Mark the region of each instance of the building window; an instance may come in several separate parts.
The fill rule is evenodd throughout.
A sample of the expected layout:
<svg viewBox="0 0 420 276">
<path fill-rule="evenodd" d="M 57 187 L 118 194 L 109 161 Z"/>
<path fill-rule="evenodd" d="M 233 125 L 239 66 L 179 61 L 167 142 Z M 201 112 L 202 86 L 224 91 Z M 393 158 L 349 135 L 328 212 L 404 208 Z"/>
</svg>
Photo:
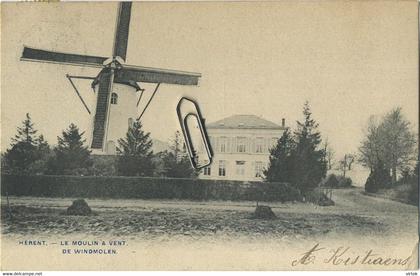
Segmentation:
<svg viewBox="0 0 420 276">
<path fill-rule="evenodd" d="M 111 104 L 117 104 L 118 100 L 118 97 L 117 92 L 116 94 L 115 92 L 111 94 Z"/>
<path fill-rule="evenodd" d="M 245 161 L 236 161 L 236 174 L 239 175 L 245 175 Z"/>
<path fill-rule="evenodd" d="M 224 160 L 220 160 L 219 163 L 219 176 L 226 176 L 226 162 Z"/>
<path fill-rule="evenodd" d="M 204 166 L 203 173 L 205 175 L 210 176 L 211 174 L 211 167 L 209 166 L 205 167 Z"/>
<path fill-rule="evenodd" d="M 255 177 L 262 177 L 263 171 L 263 163 L 258 161 L 255 164 Z"/>
<path fill-rule="evenodd" d="M 221 153 L 222 151 L 222 153 L 226 152 L 227 144 L 227 138 L 225 137 L 220 137 L 219 144 L 219 148 Z"/>
<path fill-rule="evenodd" d="M 262 153 L 263 151 L 263 138 L 261 137 L 257 137 L 255 143 L 255 152 L 258 153 Z"/>
<path fill-rule="evenodd" d="M 246 152 L 246 138 L 244 137 L 238 137 L 237 140 L 237 152 L 243 153 Z"/>
</svg>

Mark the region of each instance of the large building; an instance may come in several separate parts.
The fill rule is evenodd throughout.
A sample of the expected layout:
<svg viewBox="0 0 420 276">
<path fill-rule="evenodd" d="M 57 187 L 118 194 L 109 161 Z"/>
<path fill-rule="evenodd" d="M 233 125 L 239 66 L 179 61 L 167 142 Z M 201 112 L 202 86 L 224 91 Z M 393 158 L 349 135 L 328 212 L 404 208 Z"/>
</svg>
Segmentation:
<svg viewBox="0 0 420 276">
<path fill-rule="evenodd" d="M 263 171 L 267 166 L 269 161 L 269 149 L 275 145 L 286 129 L 285 122 L 283 118 L 281 125 L 277 124 L 254 115 L 235 115 L 206 125 L 207 131 L 213 151 L 214 155 L 211 165 L 203 169 L 199 178 L 210 179 L 221 179 L 251 181 L 262 181 Z"/>
</svg>

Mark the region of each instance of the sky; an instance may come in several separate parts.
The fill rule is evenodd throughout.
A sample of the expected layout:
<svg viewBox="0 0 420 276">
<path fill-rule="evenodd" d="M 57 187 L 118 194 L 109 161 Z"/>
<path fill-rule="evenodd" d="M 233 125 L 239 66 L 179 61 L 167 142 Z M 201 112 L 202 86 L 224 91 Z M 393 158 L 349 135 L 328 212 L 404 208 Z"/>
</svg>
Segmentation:
<svg viewBox="0 0 420 276">
<path fill-rule="evenodd" d="M 202 74 L 198 87 L 162 85 L 143 118 L 144 127 L 155 138 L 165 141 L 179 128 L 175 110 L 178 100 L 185 95 L 196 100 L 206 121 L 210 122 L 236 114 L 254 114 L 279 124 L 284 117 L 288 126 L 295 129 L 297 120 L 302 120 L 302 108 L 305 101 L 309 102 L 323 138 L 327 138 L 338 158 L 346 153 L 356 152 L 363 135 L 363 129 L 371 115 L 381 115 L 399 105 L 416 132 L 418 123 L 418 104 L 417 1 L 283 1 L 279 2 L 174 2 L 138 2 L 133 4 L 127 56 L 127 64 L 198 72 Z M 19 60 L 24 45 L 58 51 L 105 56 L 111 56 L 117 7 L 117 3 L 1 3 L 1 126 L 2 150 L 8 147 L 17 127 L 29 111 L 37 129 L 54 145 L 58 134 L 72 122 L 84 130 L 88 127 L 90 118 L 64 74 L 96 76 L 98 69 L 42 63 L 24 62 Z M 77 83 L 88 104 L 93 105 L 95 100 L 87 82 Z M 153 86 L 145 84 L 147 96 L 151 94 Z"/>
</svg>

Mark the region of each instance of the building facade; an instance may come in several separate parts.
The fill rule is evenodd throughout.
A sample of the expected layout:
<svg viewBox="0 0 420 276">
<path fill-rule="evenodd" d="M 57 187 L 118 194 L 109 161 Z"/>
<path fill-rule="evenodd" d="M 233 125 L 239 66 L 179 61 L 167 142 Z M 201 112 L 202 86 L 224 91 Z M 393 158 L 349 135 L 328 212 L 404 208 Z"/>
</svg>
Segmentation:
<svg viewBox="0 0 420 276">
<path fill-rule="evenodd" d="M 286 129 L 285 122 L 283 118 L 281 125 L 279 125 L 254 115 L 235 115 L 206 125 L 207 131 L 214 156 L 211 164 L 203 169 L 199 177 L 205 179 L 220 179 L 250 181 L 263 181 L 263 170 L 267 167 L 269 160 L 269 151 L 276 143 Z"/>
</svg>

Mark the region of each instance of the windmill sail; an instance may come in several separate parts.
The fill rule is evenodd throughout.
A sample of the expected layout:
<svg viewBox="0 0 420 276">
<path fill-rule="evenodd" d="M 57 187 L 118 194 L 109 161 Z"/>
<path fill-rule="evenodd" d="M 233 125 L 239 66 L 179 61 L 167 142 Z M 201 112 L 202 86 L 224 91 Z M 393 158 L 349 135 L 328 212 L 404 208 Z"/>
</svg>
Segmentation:
<svg viewBox="0 0 420 276">
<path fill-rule="evenodd" d="M 104 144 L 105 136 L 107 131 L 107 127 L 109 103 L 109 96 L 112 90 L 112 85 L 114 81 L 114 69 L 109 68 L 105 68 L 100 74 L 96 110 L 94 124 L 93 135 L 91 148 L 96 149 L 102 149 Z M 131 2 L 120 2 L 117 19 L 117 23 L 113 54 L 114 58 L 118 56 L 125 60 L 126 58 L 130 18 L 131 14 Z M 131 80 L 127 80 L 128 83 Z"/>
<path fill-rule="evenodd" d="M 94 119 L 94 127 L 91 148 L 96 149 L 102 149 L 104 143 L 104 139 L 107 125 L 106 124 L 108 115 L 108 111 L 109 95 L 112 88 L 113 79 L 114 75 L 113 70 L 108 68 L 103 70 L 100 74 L 99 79 L 100 77 L 99 83 L 97 99 L 96 111 Z"/>
<path fill-rule="evenodd" d="M 113 56 L 115 57 L 120 56 L 125 62 L 126 58 L 127 48 L 128 42 L 129 26 L 131 14 L 131 8 L 132 2 L 122 2 L 119 6 L 118 14 L 117 19 L 117 24 L 114 43 Z"/>
<path fill-rule="evenodd" d="M 135 66 L 129 66 L 123 65 L 122 69 L 119 69 L 116 73 L 115 79 L 122 82 L 131 80 L 136 82 L 159 83 L 173 84 L 182 85 L 198 85 L 198 80 L 202 75 L 199 73 L 162 69 L 145 67 Z"/>
<path fill-rule="evenodd" d="M 99 67 L 103 67 L 103 63 L 107 58 L 103 57 L 87 55 L 76 54 L 72 54 L 60 52 L 38 49 L 27 47 L 25 46 L 22 53 L 21 60 L 30 61 L 44 62 L 65 64 L 72 65 L 82 66 Z"/>
</svg>

